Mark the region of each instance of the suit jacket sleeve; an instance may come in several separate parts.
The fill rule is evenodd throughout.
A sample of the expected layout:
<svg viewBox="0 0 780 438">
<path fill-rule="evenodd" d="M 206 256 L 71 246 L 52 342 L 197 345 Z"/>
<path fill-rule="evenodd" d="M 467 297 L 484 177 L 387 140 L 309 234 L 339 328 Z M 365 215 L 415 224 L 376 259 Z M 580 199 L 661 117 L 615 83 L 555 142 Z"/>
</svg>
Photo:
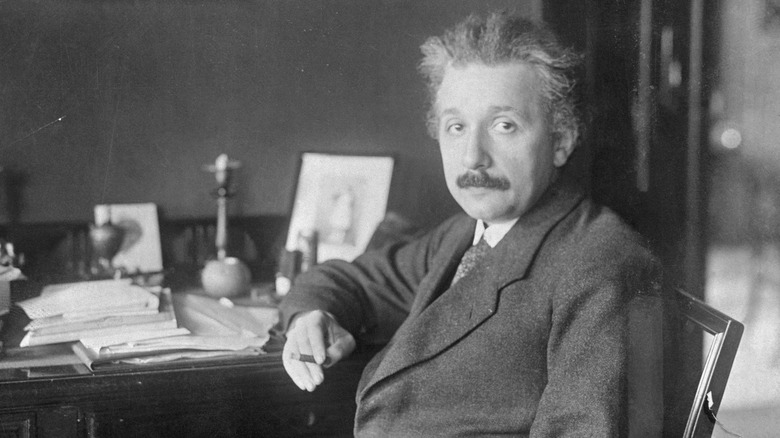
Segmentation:
<svg viewBox="0 0 780 438">
<path fill-rule="evenodd" d="M 350 263 L 336 260 L 323 263 L 300 275 L 295 281 L 293 287 L 280 306 L 284 329 L 296 313 L 318 309 L 330 312 L 340 324 L 357 338 L 379 343 L 387 342 L 409 313 L 418 285 L 426 274 L 443 237 L 453 225 L 454 217 L 420 238 L 411 242 L 389 245 L 377 250 L 365 253 Z"/>
<path fill-rule="evenodd" d="M 630 300 L 638 294 L 657 293 L 660 282 L 660 267 L 650 253 L 631 245 L 625 246 L 614 245 L 603 251 L 581 255 L 575 258 L 578 262 L 561 278 L 553 296 L 552 323 L 547 352 L 548 360 L 548 381 L 539 404 L 530 436 L 537 437 L 625 436 L 627 428 L 628 307 Z"/>
</svg>

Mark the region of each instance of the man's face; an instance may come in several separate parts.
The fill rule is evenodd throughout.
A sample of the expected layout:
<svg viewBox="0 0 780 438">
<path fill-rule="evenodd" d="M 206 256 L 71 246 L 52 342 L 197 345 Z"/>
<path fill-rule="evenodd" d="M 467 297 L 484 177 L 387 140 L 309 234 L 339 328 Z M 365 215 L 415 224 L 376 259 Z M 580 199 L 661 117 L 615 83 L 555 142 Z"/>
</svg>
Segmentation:
<svg viewBox="0 0 780 438">
<path fill-rule="evenodd" d="M 519 217 L 529 209 L 554 180 L 557 174 L 556 168 L 564 165 L 574 144 L 570 135 L 555 136 L 551 131 L 550 117 L 543 107 L 539 94 L 540 82 L 535 71 L 522 62 L 495 66 L 471 64 L 458 67 L 448 66 L 436 99 L 435 109 L 438 120 L 438 136 L 447 186 L 456 201 L 472 217 L 491 223 L 504 222 Z"/>
</svg>

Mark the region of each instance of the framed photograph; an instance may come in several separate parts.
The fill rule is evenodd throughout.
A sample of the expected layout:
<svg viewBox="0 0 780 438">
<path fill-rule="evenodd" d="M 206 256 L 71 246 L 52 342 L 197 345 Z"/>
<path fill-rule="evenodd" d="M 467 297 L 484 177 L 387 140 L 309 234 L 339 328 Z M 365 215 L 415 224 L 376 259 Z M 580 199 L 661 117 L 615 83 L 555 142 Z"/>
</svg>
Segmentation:
<svg viewBox="0 0 780 438">
<path fill-rule="evenodd" d="M 110 220 L 113 224 L 123 229 L 124 233 L 122 245 L 119 251 L 112 261 L 113 267 L 125 269 L 129 273 L 147 273 L 158 272 L 163 269 L 163 265 L 157 207 L 155 203 L 140 203 L 136 204 L 121 204 L 95 205 L 95 223 L 105 221 L 100 217 L 108 212 Z"/>
<path fill-rule="evenodd" d="M 287 251 L 302 250 L 302 237 L 316 230 L 318 239 L 317 262 L 331 259 L 352 260 L 364 251 L 373 233 L 385 215 L 395 160 L 390 156 L 330 154 L 329 153 L 302 153 L 286 246 Z"/>
</svg>

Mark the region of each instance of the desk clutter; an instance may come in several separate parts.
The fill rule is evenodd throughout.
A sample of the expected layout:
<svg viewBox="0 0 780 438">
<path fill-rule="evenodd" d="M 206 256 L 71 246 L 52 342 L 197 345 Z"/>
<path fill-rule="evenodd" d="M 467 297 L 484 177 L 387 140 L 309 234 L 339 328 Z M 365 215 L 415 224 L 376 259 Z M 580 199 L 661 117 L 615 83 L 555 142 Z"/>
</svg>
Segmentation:
<svg viewBox="0 0 780 438">
<path fill-rule="evenodd" d="M 104 204 L 94 206 L 94 223 L 19 224 L 0 230 L 18 245 L 20 254 L 25 255 L 20 266 L 31 280 L 23 286 L 11 284 L 0 298 L 0 311 L 12 309 L 3 320 L 2 338 L 5 356 L 0 358 L 0 369 L 9 368 L 16 359 L 34 361 L 35 352 L 46 347 L 62 350 L 94 372 L 101 369 L 228 356 L 254 356 L 278 348 L 278 336 L 271 339 L 271 331 L 278 321 L 277 300 L 289 289 L 296 276 L 321 260 L 335 258 L 352 259 L 376 241 L 378 231 L 395 222 L 384 219 L 393 163 L 392 157 L 304 154 L 292 217 L 272 216 L 227 218 L 228 202 L 235 192 L 231 176 L 241 163 L 222 154 L 202 169 L 213 174 L 218 186 L 212 193 L 218 210 L 215 219 L 168 219 L 160 216 L 154 203 Z M 320 184 L 331 168 L 347 169 L 334 186 Z M 257 294 L 257 283 L 270 285 L 270 291 Z M 321 216 L 329 219 L 322 224 L 316 219 Z"/>
<path fill-rule="evenodd" d="M 17 303 L 31 321 L 24 328 L 26 334 L 20 343 L 21 347 L 76 341 L 87 336 L 127 336 L 140 331 L 153 331 L 177 327 L 175 315 L 172 308 L 170 293 L 159 288 L 155 290 L 147 289 L 131 284 L 129 280 L 104 280 L 44 286 L 40 296 L 28 299 Z"/>
<path fill-rule="evenodd" d="M 59 225 L 53 232 L 58 243 L 40 241 L 40 233 L 15 226 L 5 232 L 22 244 L 21 248 L 31 253 L 30 262 L 23 267 L 35 273 L 30 277 L 47 284 L 37 296 L 14 297 L 10 282 L 0 293 L 0 315 L 10 307 L 12 311 L 0 323 L 11 326 L 2 331 L 6 365 L 18 350 L 66 343 L 90 370 L 119 365 L 140 365 L 188 359 L 259 355 L 270 338 L 269 331 L 279 320 L 274 303 L 263 307 L 257 300 L 246 307 L 240 304 L 252 292 L 252 279 L 260 281 L 274 260 L 259 253 L 258 247 L 273 247 L 268 236 L 278 235 L 275 227 L 262 227 L 250 220 L 247 227 L 239 226 L 235 236 L 246 244 L 238 246 L 232 244 L 228 231 L 227 200 L 233 196 L 232 173 L 241 164 L 223 154 L 203 169 L 215 175 L 217 187 L 213 194 L 218 205 L 215 221 L 185 222 L 174 228 L 160 223 L 154 203 L 95 205 L 94 222 L 83 226 Z M 59 248 L 47 256 L 35 248 Z M 164 283 L 179 292 L 175 294 L 159 285 Z M 192 280 L 199 278 L 195 291 L 191 292 Z M 63 273 L 70 278 L 66 280 L 54 280 Z"/>
<path fill-rule="evenodd" d="M 212 358 L 226 356 L 248 356 L 264 354 L 263 348 L 269 339 L 269 331 L 278 321 L 278 312 L 274 306 L 241 306 L 227 299 L 220 300 L 195 293 L 173 293 L 167 288 L 138 286 L 126 278 L 49 285 L 43 288 L 39 296 L 18 302 L 11 315 L 26 322 L 18 325 L 22 327 L 23 335 L 16 348 L 23 349 L 58 344 L 68 344 L 79 359 L 92 371 L 119 366 L 151 364 L 186 359 Z"/>
</svg>

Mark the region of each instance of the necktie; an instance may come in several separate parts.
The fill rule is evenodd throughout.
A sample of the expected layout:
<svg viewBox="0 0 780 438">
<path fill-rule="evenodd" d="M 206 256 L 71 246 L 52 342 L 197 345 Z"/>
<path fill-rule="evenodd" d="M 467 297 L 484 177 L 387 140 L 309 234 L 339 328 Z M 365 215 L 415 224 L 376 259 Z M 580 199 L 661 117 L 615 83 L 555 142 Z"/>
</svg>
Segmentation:
<svg viewBox="0 0 780 438">
<path fill-rule="evenodd" d="M 451 285 L 453 285 L 472 270 L 477 264 L 488 252 L 491 249 L 487 242 L 482 238 L 477 244 L 472 246 L 467 250 L 462 258 L 454 276 Z"/>
</svg>

